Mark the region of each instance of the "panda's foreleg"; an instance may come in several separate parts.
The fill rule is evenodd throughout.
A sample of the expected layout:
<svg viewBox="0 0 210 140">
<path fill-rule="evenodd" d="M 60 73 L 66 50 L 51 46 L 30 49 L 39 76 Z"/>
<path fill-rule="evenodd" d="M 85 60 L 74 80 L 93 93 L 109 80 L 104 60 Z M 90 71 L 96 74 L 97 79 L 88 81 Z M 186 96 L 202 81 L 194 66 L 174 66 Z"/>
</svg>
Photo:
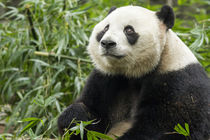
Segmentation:
<svg viewBox="0 0 210 140">
<path fill-rule="evenodd" d="M 65 131 L 65 129 L 74 127 L 76 123 L 72 123 L 72 120 L 81 121 L 86 121 L 95 120 L 96 123 L 91 124 L 87 126 L 88 131 L 89 130 L 93 130 L 95 131 L 104 133 L 107 129 L 109 125 L 109 121 L 107 117 L 108 110 L 107 112 L 107 110 L 112 99 L 112 96 L 109 96 L 113 94 L 112 90 L 110 91 L 111 88 L 107 87 L 108 83 L 112 82 L 113 80 L 94 70 L 89 77 L 83 90 L 80 97 L 75 102 L 65 109 L 65 111 L 59 116 L 58 121 L 58 126 L 60 134 L 63 135 Z M 80 136 L 75 137 L 69 139 L 73 140 L 80 140 Z M 116 85 L 114 84 L 110 84 L 114 87 L 116 87 Z"/>
<path fill-rule="evenodd" d="M 73 123 L 72 125 L 74 119 L 77 120 L 85 121 L 89 120 L 90 116 L 88 113 L 87 109 L 83 103 L 76 103 L 72 104 L 66 108 L 64 112 L 59 116 L 58 121 L 58 125 L 59 131 L 62 135 L 64 133 L 65 129 L 67 129 L 71 127 L 72 127 Z"/>
<path fill-rule="evenodd" d="M 65 110 L 59 117 L 58 120 L 58 128 L 61 135 L 62 135 L 66 132 L 65 131 L 75 126 L 75 122 L 78 121 L 88 121 L 96 119 L 96 117 L 90 113 L 88 108 L 81 102 L 77 102 L 73 104 L 72 104 L 68 107 Z M 102 125 L 103 121 L 100 121 L 95 124 L 91 124 L 87 126 L 87 129 L 90 130 L 100 131 L 100 125 Z M 73 135 L 69 138 L 72 140 L 81 140 L 80 135 L 74 136 L 76 135 Z M 86 138 L 83 139 L 86 140 Z M 97 119 L 96 121 L 98 121 Z M 86 137 L 85 135 L 84 137 Z M 86 136 L 86 133 L 85 134 Z"/>
</svg>

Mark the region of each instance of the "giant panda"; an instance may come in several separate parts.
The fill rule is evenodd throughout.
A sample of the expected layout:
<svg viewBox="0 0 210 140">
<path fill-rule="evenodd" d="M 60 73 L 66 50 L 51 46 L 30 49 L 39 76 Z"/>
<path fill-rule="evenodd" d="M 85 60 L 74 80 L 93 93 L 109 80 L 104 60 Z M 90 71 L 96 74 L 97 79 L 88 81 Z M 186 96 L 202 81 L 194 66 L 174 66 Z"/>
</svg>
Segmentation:
<svg viewBox="0 0 210 140">
<path fill-rule="evenodd" d="M 58 119 L 58 127 L 61 134 L 64 134 L 64 129 L 75 125 L 70 122 L 74 119 L 81 121 L 95 120 L 98 122 L 88 126 L 87 129 L 96 131 L 107 134 L 118 140 L 185 140 L 185 136 L 179 134 L 174 132 L 174 127 L 179 123 L 183 126 L 188 122 L 190 131 L 190 140 L 206 140 L 210 138 L 210 117 L 209 113 L 210 107 L 210 82 L 204 70 L 194 55 L 180 39 L 171 29 L 174 24 L 174 14 L 172 8 L 168 6 L 163 6 L 160 11 L 154 12 L 139 6 L 126 6 L 118 8 L 112 8 L 108 15 L 100 22 L 95 26 L 91 35 L 87 49 L 95 67 L 91 73 L 83 90 L 80 97 L 61 114 Z M 79 140 L 81 136 L 72 136 L 70 140 Z"/>
</svg>

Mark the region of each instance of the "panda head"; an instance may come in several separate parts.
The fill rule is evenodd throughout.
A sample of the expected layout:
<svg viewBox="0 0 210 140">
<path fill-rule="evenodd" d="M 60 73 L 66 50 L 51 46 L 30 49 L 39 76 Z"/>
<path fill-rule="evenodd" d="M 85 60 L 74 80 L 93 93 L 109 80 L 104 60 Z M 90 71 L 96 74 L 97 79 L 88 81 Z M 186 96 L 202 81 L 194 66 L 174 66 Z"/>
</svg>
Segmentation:
<svg viewBox="0 0 210 140">
<path fill-rule="evenodd" d="M 102 72 L 106 74 L 115 75 L 124 75 L 128 77 L 139 77 L 153 70 L 158 65 L 162 51 L 166 41 L 166 34 L 169 29 L 173 27 L 174 21 L 174 17 L 173 10 L 168 6 L 163 6 L 159 12 L 154 12 L 144 8 L 136 6 L 125 6 L 127 7 L 116 8 L 118 9 L 112 8 L 107 17 L 96 25 L 94 28 L 90 38 L 88 47 L 88 51 L 96 68 Z"/>
</svg>

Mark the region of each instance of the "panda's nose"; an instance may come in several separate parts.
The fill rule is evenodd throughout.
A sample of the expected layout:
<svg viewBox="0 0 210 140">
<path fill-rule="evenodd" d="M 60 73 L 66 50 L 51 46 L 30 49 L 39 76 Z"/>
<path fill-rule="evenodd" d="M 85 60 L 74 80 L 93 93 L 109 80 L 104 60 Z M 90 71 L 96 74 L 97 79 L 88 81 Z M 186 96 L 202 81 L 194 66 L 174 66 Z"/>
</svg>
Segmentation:
<svg viewBox="0 0 210 140">
<path fill-rule="evenodd" d="M 109 40 L 102 40 L 101 42 L 101 46 L 106 49 L 108 49 L 116 47 L 116 42 Z"/>
</svg>

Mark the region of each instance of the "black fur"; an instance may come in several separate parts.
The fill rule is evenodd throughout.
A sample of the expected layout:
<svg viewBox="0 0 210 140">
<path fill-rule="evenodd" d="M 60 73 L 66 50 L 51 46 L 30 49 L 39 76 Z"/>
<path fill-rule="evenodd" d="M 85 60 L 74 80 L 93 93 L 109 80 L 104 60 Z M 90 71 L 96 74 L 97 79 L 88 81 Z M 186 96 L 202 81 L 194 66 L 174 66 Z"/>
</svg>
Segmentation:
<svg viewBox="0 0 210 140">
<path fill-rule="evenodd" d="M 58 124 L 59 132 L 62 136 L 64 133 L 64 129 L 67 128 L 67 129 L 71 128 L 75 126 L 75 123 L 71 121 L 74 121 L 72 120 L 86 121 L 93 120 L 97 118 L 98 117 L 94 116 L 94 113 L 89 112 L 89 111 L 85 105 L 83 103 L 79 102 L 75 102 L 75 103 L 71 105 L 60 115 L 58 119 Z M 87 129 L 92 130 L 99 132 L 104 133 L 104 128 L 101 126 L 105 126 L 106 124 L 102 124 L 105 122 L 106 123 L 106 121 L 95 120 L 98 122 L 94 122 L 97 124 L 87 126 Z M 80 140 L 80 136 L 72 135 L 71 138 L 71 140 Z M 86 139 L 87 138 L 83 139 L 86 140 Z"/>
<path fill-rule="evenodd" d="M 175 18 L 173 10 L 170 6 L 169 6 L 166 5 L 162 7 L 160 11 L 156 13 L 156 14 L 160 20 L 162 20 L 165 25 L 166 25 L 168 29 L 172 28 L 174 25 Z"/>
<path fill-rule="evenodd" d="M 96 37 L 96 39 L 99 43 L 100 41 L 104 35 L 105 33 L 106 32 L 102 31 L 98 33 Z"/>
<path fill-rule="evenodd" d="M 128 41 L 131 45 L 134 45 L 137 41 L 139 37 L 138 33 L 136 33 L 131 25 L 129 25 L 125 27 L 124 32 Z M 128 34 L 125 32 L 126 28 L 131 28 L 134 32 L 132 34 Z"/>
<path fill-rule="evenodd" d="M 134 119 L 135 121 L 134 125 L 121 137 L 117 140 L 185 140 L 184 136 L 167 132 L 173 132 L 174 126 L 179 122 L 183 127 L 184 123 L 188 123 L 190 127 L 191 140 L 207 140 L 210 136 L 210 115 L 208 114 L 210 94 L 210 81 L 205 73 L 204 69 L 198 64 L 192 64 L 181 70 L 164 74 L 160 74 L 155 71 L 141 78 L 127 78 L 123 76 L 108 76 L 103 74 L 96 70 L 92 72 L 88 80 L 80 98 L 63 113 L 59 118 L 58 123 L 59 128 L 61 131 L 68 126 L 68 124 L 74 117 L 78 120 L 85 120 L 95 118 L 101 122 L 91 129 L 103 132 L 110 129 L 116 122 L 129 119 Z M 81 111 L 82 107 L 77 107 L 78 102 L 85 105 L 86 111 Z M 135 111 L 135 116 L 131 115 L 131 110 L 133 110 L 135 102 L 136 102 L 137 107 Z M 87 117 L 88 112 L 95 117 Z M 78 140 L 81 138 L 77 137 L 70 140 Z"/>
<path fill-rule="evenodd" d="M 114 6 L 112 7 L 111 7 L 108 13 L 108 15 L 112 12 L 118 8 Z"/>
<path fill-rule="evenodd" d="M 85 105 L 81 103 L 76 103 L 78 104 L 73 104 L 68 107 L 62 114 L 59 118 L 58 120 L 59 124 L 58 124 L 60 129 L 59 130 L 60 133 L 63 134 L 63 129 L 60 128 L 70 128 L 70 126 L 68 125 L 70 125 L 73 118 L 77 118 L 79 120 L 87 121 L 92 118 L 95 118 L 91 116 L 87 109 Z M 71 120 L 69 119 L 65 119 L 68 118 L 72 118 Z M 84 115 L 81 115 L 82 114 Z"/>
<path fill-rule="evenodd" d="M 109 25 L 110 24 L 106 25 L 104 29 L 97 34 L 96 39 L 99 43 L 100 41 L 104 35 L 109 29 Z"/>
</svg>

